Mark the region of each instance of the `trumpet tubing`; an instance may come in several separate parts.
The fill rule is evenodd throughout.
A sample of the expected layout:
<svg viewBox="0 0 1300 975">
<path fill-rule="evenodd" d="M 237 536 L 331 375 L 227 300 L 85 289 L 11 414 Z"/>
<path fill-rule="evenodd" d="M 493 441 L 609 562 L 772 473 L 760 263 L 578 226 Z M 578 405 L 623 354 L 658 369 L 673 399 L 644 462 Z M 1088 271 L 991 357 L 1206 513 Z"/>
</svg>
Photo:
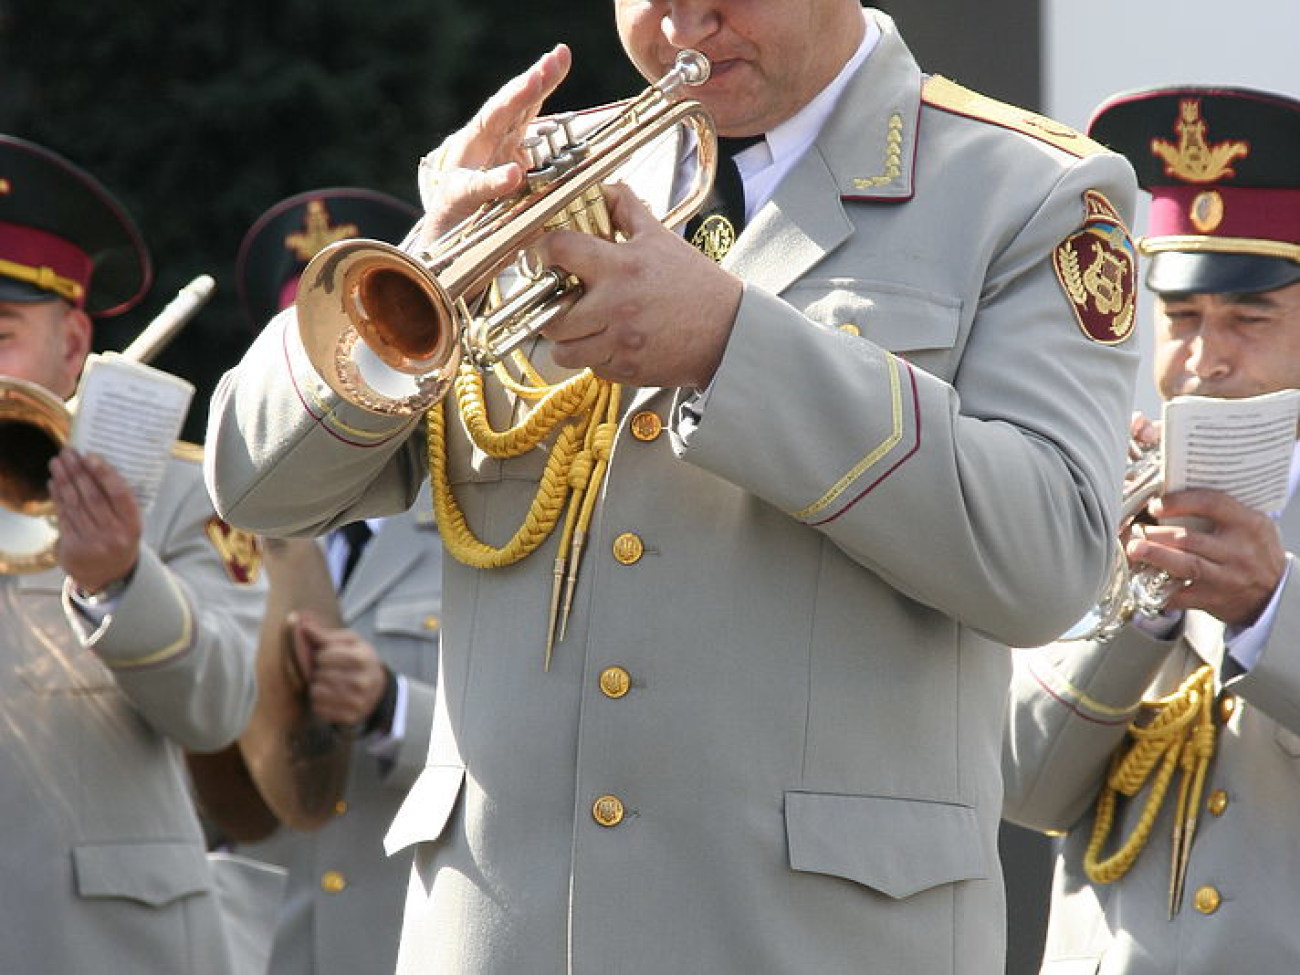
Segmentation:
<svg viewBox="0 0 1300 975">
<path fill-rule="evenodd" d="M 680 125 L 691 129 L 699 152 L 695 180 L 661 219 L 669 227 L 685 221 L 705 203 L 716 164 L 716 132 L 709 112 L 696 100 L 680 97 L 684 89 L 707 81 L 709 61 L 696 51 L 682 51 L 674 68 L 587 136 L 576 135 L 573 115 L 547 120 L 521 145 L 529 163 L 524 186 L 515 194 L 487 205 L 429 245 L 411 253 L 386 243 L 360 239 L 340 241 L 323 249 L 307 266 L 300 281 L 297 303 L 300 332 L 306 351 L 319 375 L 344 399 L 375 412 L 403 415 L 425 410 L 444 396 L 464 355 L 481 368 L 495 362 L 567 308 L 581 294 L 582 282 L 560 269 L 537 267 L 528 249 L 541 234 L 564 227 L 611 239 L 615 236 L 602 187 L 641 150 Z M 514 266 L 521 287 L 500 299 L 494 286 Z"/>
<path fill-rule="evenodd" d="M 1111 640 L 1136 613 L 1157 613 L 1172 593 L 1167 574 L 1147 566 L 1131 567 L 1121 545 L 1116 548 L 1098 600 L 1089 612 L 1061 638 L 1068 641 L 1095 640 L 1104 642 Z M 1117 528 L 1121 539 L 1143 515 L 1147 505 L 1164 490 L 1159 445 L 1133 443 L 1130 448 L 1130 463 L 1125 477 L 1120 515 Z"/>
</svg>

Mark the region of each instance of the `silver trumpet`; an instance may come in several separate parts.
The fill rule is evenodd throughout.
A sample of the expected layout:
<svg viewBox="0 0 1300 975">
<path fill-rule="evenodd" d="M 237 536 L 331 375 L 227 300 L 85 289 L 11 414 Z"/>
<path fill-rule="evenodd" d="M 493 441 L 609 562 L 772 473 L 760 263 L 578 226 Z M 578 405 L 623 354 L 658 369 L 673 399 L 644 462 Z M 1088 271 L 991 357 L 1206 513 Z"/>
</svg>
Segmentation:
<svg viewBox="0 0 1300 975">
<path fill-rule="evenodd" d="M 1183 584 L 1164 571 L 1148 565 L 1130 566 L 1122 545 L 1115 547 L 1110 569 L 1098 600 L 1086 615 L 1060 638 L 1067 641 L 1109 641 L 1137 614 L 1153 616 L 1162 611 L 1168 600 Z M 1150 502 L 1163 492 L 1162 460 L 1160 445 L 1134 442 L 1130 444 L 1130 463 L 1126 473 L 1118 529 L 1122 539 L 1140 519 Z"/>
</svg>

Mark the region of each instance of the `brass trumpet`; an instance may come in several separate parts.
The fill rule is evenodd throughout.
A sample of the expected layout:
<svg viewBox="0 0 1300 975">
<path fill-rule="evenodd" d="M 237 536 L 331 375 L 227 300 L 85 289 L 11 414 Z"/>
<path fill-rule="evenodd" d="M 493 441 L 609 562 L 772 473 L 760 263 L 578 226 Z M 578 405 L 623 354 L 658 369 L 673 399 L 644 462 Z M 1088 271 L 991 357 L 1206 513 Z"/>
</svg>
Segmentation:
<svg viewBox="0 0 1300 975">
<path fill-rule="evenodd" d="M 0 376 L 0 570 L 0 574 L 23 574 L 41 571 L 54 565 L 58 530 L 47 488 L 49 461 L 65 446 L 70 434 L 76 399 L 67 404 L 41 386 L 18 378 Z M 216 283 L 209 275 L 201 275 L 186 285 L 133 342 L 120 354 L 141 363 L 150 361 L 210 297 Z"/>
<path fill-rule="evenodd" d="M 694 132 L 698 164 L 690 187 L 660 220 L 670 227 L 689 219 L 706 201 L 716 165 L 716 131 L 709 111 L 697 100 L 683 97 L 683 89 L 705 83 L 711 70 L 706 56 L 690 50 L 680 52 L 673 68 L 584 138 L 575 135 L 569 118 L 551 120 L 523 144 L 531 164 L 520 192 L 489 204 L 425 248 L 412 253 L 382 242 L 362 239 L 341 240 L 321 250 L 302 272 L 296 304 L 301 338 L 316 372 L 344 399 L 375 412 L 398 415 L 422 412 L 445 396 L 463 355 L 481 368 L 492 364 L 542 328 L 581 296 L 582 283 L 560 268 L 537 267 L 528 247 L 545 231 L 567 226 L 611 239 L 613 235 L 601 187 L 638 152 L 681 124 Z M 514 267 L 523 285 L 503 299 L 494 283 Z"/>
<path fill-rule="evenodd" d="M 1061 638 L 1072 641 L 1092 640 L 1108 642 L 1137 614 L 1154 615 L 1160 612 L 1179 584 L 1164 571 L 1145 565 L 1132 567 L 1121 545 L 1115 548 L 1110 569 L 1098 600 L 1091 610 Z M 1134 443 L 1130 444 L 1130 463 L 1125 476 L 1118 531 L 1122 539 L 1140 519 L 1148 504 L 1163 492 L 1162 458 L 1159 444 Z"/>
</svg>

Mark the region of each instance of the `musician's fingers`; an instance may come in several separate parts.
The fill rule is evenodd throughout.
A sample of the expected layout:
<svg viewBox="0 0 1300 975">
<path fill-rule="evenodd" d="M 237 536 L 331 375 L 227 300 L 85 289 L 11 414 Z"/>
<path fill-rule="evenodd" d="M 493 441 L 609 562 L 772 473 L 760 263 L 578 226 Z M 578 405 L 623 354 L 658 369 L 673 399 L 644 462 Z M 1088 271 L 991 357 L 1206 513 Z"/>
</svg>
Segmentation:
<svg viewBox="0 0 1300 975">
<path fill-rule="evenodd" d="M 466 125 L 447 140 L 433 155 L 437 167 L 444 170 L 458 168 L 475 170 L 496 167 L 506 162 L 519 160 L 519 147 L 527 126 L 537 115 L 546 99 L 552 94 L 568 73 L 571 57 L 568 46 L 560 44 L 540 58 L 529 68 L 509 81 L 486 101 Z"/>
<path fill-rule="evenodd" d="M 605 187 L 606 201 L 614 227 L 626 237 L 631 238 L 641 233 L 663 230 L 663 224 L 637 194 L 625 184 L 615 183 Z"/>
<path fill-rule="evenodd" d="M 290 629 L 292 651 L 298 678 L 309 684 L 314 674 L 314 642 L 311 637 L 309 629 L 310 625 L 305 614 L 290 614 L 288 621 Z"/>
<path fill-rule="evenodd" d="M 1140 412 L 1134 412 L 1131 417 L 1130 426 L 1130 435 L 1133 441 L 1140 445 L 1151 446 L 1158 444 L 1160 437 L 1160 430 L 1159 423 L 1148 418 Z M 1130 459 L 1136 459 L 1133 455 L 1134 451 L 1130 451 Z"/>
<path fill-rule="evenodd" d="M 85 531 L 96 529 L 101 532 L 134 536 L 140 532 L 139 510 L 127 481 L 106 461 L 94 454 L 83 455 L 70 448 L 66 448 L 50 462 L 49 490 L 61 520 L 66 526 Z"/>
<path fill-rule="evenodd" d="M 544 103 L 566 77 L 571 64 L 571 55 L 567 45 L 560 44 L 543 55 L 528 69 L 505 84 L 497 93 L 490 97 L 471 122 L 471 128 L 476 128 L 490 139 L 511 140 L 508 147 L 514 149 L 527 125 L 536 117 Z"/>
</svg>

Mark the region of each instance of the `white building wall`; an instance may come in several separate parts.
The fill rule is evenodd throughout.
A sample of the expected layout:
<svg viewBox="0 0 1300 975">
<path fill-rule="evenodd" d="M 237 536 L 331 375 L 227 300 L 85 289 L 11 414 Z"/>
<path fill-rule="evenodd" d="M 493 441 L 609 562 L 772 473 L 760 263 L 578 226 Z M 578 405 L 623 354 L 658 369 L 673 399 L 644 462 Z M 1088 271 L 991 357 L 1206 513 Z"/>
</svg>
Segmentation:
<svg viewBox="0 0 1300 975">
<path fill-rule="evenodd" d="M 1109 95 L 1127 89 L 1179 83 L 1220 84 L 1268 89 L 1300 98 L 1300 0 L 1088 0 L 1043 0 L 1043 86 L 1045 113 L 1082 130 L 1095 107 Z M 1150 413 L 1160 408 L 1147 364 L 1139 380 L 1136 406 Z M 1149 363 L 1151 310 L 1145 293 L 1138 312 L 1144 358 Z M 1145 194 L 1134 231 L 1138 235 L 1145 231 Z"/>
</svg>

